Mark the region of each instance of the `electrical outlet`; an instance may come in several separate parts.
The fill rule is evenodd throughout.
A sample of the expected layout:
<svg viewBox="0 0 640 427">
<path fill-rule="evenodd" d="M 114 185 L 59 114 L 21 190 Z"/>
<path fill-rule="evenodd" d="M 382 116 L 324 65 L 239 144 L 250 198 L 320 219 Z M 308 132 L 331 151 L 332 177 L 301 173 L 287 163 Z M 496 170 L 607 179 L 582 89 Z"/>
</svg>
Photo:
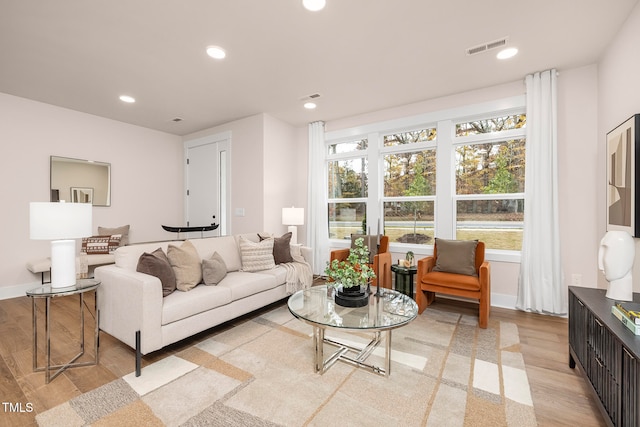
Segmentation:
<svg viewBox="0 0 640 427">
<path fill-rule="evenodd" d="M 581 274 L 577 274 L 573 273 L 571 277 L 571 284 L 574 285 L 578 285 L 578 286 L 582 284 L 582 276 Z"/>
</svg>

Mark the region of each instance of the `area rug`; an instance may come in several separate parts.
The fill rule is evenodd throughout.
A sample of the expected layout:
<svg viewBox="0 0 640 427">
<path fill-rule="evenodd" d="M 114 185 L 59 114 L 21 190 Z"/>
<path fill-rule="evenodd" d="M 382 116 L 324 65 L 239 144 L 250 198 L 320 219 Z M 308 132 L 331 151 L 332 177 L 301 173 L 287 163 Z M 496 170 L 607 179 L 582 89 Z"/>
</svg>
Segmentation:
<svg viewBox="0 0 640 427">
<path fill-rule="evenodd" d="M 132 373 L 40 414 L 35 418 L 40 426 L 330 426 L 537 426 L 516 324 L 491 320 L 487 329 L 478 328 L 476 318 L 429 308 L 410 324 L 393 331 L 391 375 L 386 378 L 339 361 L 322 375 L 313 372 L 312 328 L 291 316 L 286 305 L 282 305 L 217 333 L 196 345 L 144 368 L 139 378 Z M 359 343 L 368 342 L 369 336 L 330 330 L 326 335 Z M 383 348 L 370 355 L 369 361 L 383 366 Z"/>
</svg>

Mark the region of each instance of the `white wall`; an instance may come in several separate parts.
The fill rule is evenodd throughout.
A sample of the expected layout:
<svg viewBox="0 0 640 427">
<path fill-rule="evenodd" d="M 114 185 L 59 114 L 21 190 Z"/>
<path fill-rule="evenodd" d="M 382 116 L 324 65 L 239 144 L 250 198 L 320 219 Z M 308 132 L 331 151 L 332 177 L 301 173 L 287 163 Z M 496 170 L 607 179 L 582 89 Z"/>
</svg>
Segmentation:
<svg viewBox="0 0 640 427">
<path fill-rule="evenodd" d="M 598 213 L 599 207 L 597 194 L 602 182 L 594 171 L 598 169 L 601 162 L 598 156 L 599 139 L 597 129 L 598 112 L 597 75 L 597 64 L 585 67 L 561 71 L 558 80 L 558 149 L 559 205 L 561 248 L 565 283 L 571 284 L 573 277 L 584 286 L 595 287 L 597 282 L 597 249 L 599 244 L 598 221 Z"/>
<path fill-rule="evenodd" d="M 5 94 L 0 93 L 0 137 L 2 154 L 0 158 L 0 180 L 2 187 L 1 227 L 4 240 L 0 254 L 0 298 L 24 294 L 25 287 L 40 283 L 40 276 L 28 272 L 25 266 L 28 260 L 50 256 L 49 242 L 29 240 L 29 201 L 49 201 L 49 159 L 51 155 L 109 162 L 112 167 L 112 198 L 110 207 L 93 207 L 93 226 L 96 233 L 98 225 L 112 227 L 131 224 L 131 242 L 162 240 L 172 236 L 161 229 L 162 224 L 183 223 L 182 199 L 183 173 L 181 164 L 182 154 L 182 143 L 179 137 Z"/>
<path fill-rule="evenodd" d="M 599 97 L 598 108 L 599 112 L 598 129 L 598 161 L 596 172 L 598 182 L 602 184 L 597 187 L 597 213 L 598 237 L 602 237 L 606 231 L 606 177 L 605 148 L 606 134 L 631 116 L 640 113 L 640 58 L 637 53 L 640 42 L 640 5 L 637 5 L 632 12 L 609 47 L 599 64 L 599 74 L 598 79 Z M 636 256 L 633 271 L 634 292 L 640 292 L 640 239 L 636 239 Z M 600 273 L 599 278 L 599 287 L 607 288 L 607 282 Z"/>
</svg>

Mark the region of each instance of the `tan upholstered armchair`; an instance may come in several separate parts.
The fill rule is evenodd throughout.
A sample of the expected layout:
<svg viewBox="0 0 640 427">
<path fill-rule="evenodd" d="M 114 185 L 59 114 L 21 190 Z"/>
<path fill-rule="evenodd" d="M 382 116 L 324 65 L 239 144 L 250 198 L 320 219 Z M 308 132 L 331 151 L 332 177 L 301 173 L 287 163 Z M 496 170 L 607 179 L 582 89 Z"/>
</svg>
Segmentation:
<svg viewBox="0 0 640 427">
<path fill-rule="evenodd" d="M 389 240 L 388 236 L 368 235 L 352 235 L 352 244 L 359 237 L 363 237 L 365 245 L 369 248 L 369 250 L 372 255 L 372 261 L 369 265 L 374 271 L 376 275 L 371 284 L 373 286 L 377 286 L 379 281 L 381 288 L 392 288 L 391 271 L 391 267 L 392 259 L 389 250 Z M 339 249 L 331 251 L 330 258 L 330 262 L 336 259 L 340 261 L 346 260 L 349 255 L 350 249 Z"/>
<path fill-rule="evenodd" d="M 420 313 L 435 300 L 435 293 L 439 293 L 470 298 L 479 300 L 479 325 L 482 329 L 487 327 L 490 309 L 490 263 L 484 260 L 485 250 L 485 243 L 477 241 L 465 241 L 445 240 L 436 238 L 436 242 L 434 246 L 434 255 L 420 259 L 418 263 L 416 282 L 416 300 Z"/>
</svg>

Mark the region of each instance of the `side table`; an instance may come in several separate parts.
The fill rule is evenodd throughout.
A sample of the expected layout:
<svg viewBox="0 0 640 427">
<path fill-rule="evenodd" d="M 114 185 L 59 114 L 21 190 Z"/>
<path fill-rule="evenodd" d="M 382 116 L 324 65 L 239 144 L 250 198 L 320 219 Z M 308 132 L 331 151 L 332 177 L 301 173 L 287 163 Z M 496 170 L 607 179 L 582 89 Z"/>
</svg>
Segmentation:
<svg viewBox="0 0 640 427">
<path fill-rule="evenodd" d="M 32 298 L 33 347 L 33 368 L 34 372 L 45 371 L 45 381 L 47 384 L 61 373 L 68 368 L 94 365 L 98 364 L 98 345 L 99 323 L 99 313 L 97 309 L 97 291 L 95 294 L 95 322 L 94 345 L 95 359 L 84 362 L 76 362 L 84 353 L 85 348 L 84 329 L 85 329 L 84 314 L 86 304 L 84 301 L 84 294 L 91 291 L 95 292 L 100 284 L 100 281 L 92 279 L 82 279 L 77 281 L 75 285 L 61 288 L 52 288 L 49 284 L 27 291 L 27 296 Z M 79 294 L 80 352 L 67 363 L 56 365 L 51 365 L 51 353 L 50 308 L 51 299 L 55 297 L 61 297 Z M 45 332 L 46 340 L 45 344 L 46 362 L 45 366 L 38 366 L 38 352 L 37 348 L 38 340 L 38 327 L 37 329 L 38 318 L 36 300 L 40 298 L 45 299 Z M 52 371 L 55 371 L 52 376 Z"/>
<path fill-rule="evenodd" d="M 395 273 L 395 290 L 404 294 L 414 299 L 414 276 L 417 272 L 417 266 L 406 267 L 395 264 L 391 264 L 391 271 Z"/>
</svg>

